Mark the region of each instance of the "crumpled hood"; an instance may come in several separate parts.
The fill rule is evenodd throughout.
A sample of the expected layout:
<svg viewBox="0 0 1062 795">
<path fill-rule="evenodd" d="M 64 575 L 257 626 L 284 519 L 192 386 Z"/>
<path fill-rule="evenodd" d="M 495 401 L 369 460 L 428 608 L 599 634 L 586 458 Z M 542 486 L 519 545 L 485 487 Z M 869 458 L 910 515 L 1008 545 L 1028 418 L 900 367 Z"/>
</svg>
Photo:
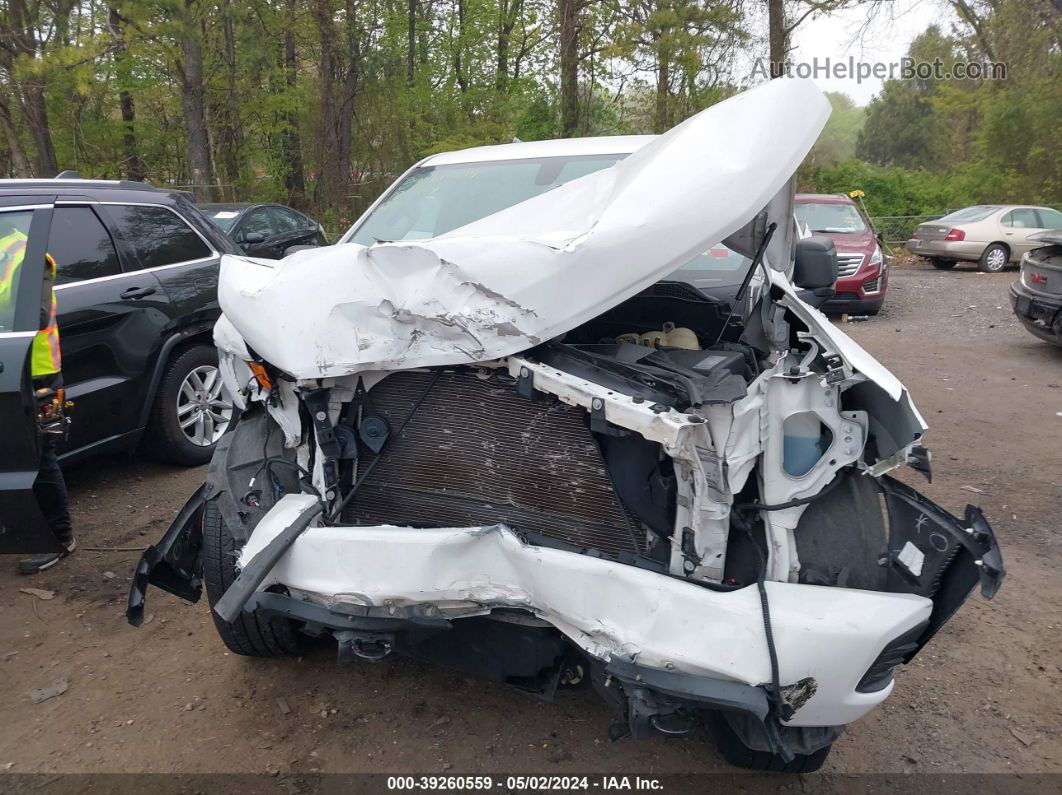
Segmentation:
<svg viewBox="0 0 1062 795">
<path fill-rule="evenodd" d="M 361 372 L 468 363 L 512 355 L 576 327 L 651 285 L 714 243 L 739 230 L 782 190 L 817 138 L 829 114 L 829 102 L 810 81 L 778 79 L 706 109 L 614 165 L 431 240 L 405 243 L 347 244 L 298 253 L 280 261 L 223 256 L 218 296 L 224 313 L 216 339 L 220 348 L 243 356 L 232 329 L 263 359 L 299 379 L 341 376 Z"/>
</svg>

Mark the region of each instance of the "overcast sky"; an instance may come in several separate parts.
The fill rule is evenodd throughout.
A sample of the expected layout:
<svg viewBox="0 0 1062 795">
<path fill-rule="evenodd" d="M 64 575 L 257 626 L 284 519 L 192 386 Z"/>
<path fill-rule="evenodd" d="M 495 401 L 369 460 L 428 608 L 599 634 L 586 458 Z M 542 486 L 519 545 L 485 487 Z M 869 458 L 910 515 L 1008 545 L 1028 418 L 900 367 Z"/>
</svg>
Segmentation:
<svg viewBox="0 0 1062 795">
<path fill-rule="evenodd" d="M 904 56 L 912 40 L 934 22 L 947 33 L 956 19 L 946 0 L 896 0 L 879 4 L 870 22 L 868 6 L 863 5 L 829 15 L 810 17 L 797 28 L 794 38 L 795 50 L 789 55 L 793 62 L 811 62 L 817 57 L 821 64 L 828 56 L 833 62 L 846 61 L 851 56 L 858 61 L 896 63 Z M 859 82 L 854 77 L 842 80 L 814 78 L 822 90 L 841 91 L 849 95 L 858 105 L 865 105 L 881 88 L 882 80 L 871 78 Z M 766 32 L 765 14 L 759 26 Z"/>
</svg>

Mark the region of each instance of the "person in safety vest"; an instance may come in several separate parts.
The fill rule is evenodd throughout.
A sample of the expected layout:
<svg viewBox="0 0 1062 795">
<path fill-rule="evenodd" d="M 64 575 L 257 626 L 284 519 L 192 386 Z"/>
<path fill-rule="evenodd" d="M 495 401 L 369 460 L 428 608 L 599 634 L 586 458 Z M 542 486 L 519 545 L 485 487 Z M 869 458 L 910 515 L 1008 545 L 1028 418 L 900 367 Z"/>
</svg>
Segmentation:
<svg viewBox="0 0 1062 795">
<path fill-rule="evenodd" d="M 65 436 L 68 421 L 63 414 L 64 402 L 61 371 L 61 357 L 57 317 L 57 303 L 53 289 L 57 273 L 56 261 L 46 253 L 46 265 L 42 287 L 39 329 L 32 342 L 30 361 L 31 376 L 37 402 L 40 436 L 40 457 L 38 473 L 33 486 L 34 493 L 44 517 L 62 548 L 62 552 L 43 554 L 19 562 L 19 572 L 25 574 L 33 574 L 49 568 L 76 548 L 70 517 L 66 484 L 58 463 L 57 444 Z M 8 224 L 5 228 L 0 218 L 0 306 L 7 304 L 14 305 L 19 271 L 24 259 L 28 241 L 25 232 Z"/>
</svg>

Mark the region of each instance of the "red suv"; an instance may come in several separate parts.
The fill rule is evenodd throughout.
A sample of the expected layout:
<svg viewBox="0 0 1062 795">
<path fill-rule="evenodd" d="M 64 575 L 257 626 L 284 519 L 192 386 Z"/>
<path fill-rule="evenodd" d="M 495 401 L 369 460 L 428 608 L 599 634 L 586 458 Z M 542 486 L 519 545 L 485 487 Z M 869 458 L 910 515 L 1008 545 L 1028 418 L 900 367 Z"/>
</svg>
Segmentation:
<svg viewBox="0 0 1062 795">
<path fill-rule="evenodd" d="M 888 272 L 880 246 L 869 220 L 862 211 L 848 196 L 841 194 L 796 194 L 795 214 L 800 222 L 807 225 L 811 233 L 824 235 L 834 240 L 838 261 L 838 276 L 835 296 L 821 307 L 822 311 L 830 313 L 877 314 L 883 305 L 888 282 Z"/>
</svg>

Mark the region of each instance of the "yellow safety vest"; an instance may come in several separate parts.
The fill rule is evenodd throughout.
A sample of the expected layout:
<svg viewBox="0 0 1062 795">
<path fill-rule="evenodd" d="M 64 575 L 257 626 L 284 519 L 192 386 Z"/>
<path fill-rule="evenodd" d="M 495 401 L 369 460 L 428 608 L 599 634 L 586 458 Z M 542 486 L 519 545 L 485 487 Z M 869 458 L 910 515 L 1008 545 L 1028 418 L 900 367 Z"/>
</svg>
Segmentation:
<svg viewBox="0 0 1062 795">
<path fill-rule="evenodd" d="M 51 303 L 49 316 L 46 326 L 38 331 L 33 340 L 31 352 L 31 374 L 34 378 L 59 373 L 61 369 L 61 357 L 57 319 L 57 301 L 53 291 L 51 295 Z M 27 237 L 21 232 L 16 230 L 0 239 L 0 304 L 6 303 L 14 306 L 15 297 L 15 278 L 25 255 Z M 50 254 L 46 254 L 46 263 L 51 281 L 55 281 L 57 268 L 56 263 Z"/>
</svg>

